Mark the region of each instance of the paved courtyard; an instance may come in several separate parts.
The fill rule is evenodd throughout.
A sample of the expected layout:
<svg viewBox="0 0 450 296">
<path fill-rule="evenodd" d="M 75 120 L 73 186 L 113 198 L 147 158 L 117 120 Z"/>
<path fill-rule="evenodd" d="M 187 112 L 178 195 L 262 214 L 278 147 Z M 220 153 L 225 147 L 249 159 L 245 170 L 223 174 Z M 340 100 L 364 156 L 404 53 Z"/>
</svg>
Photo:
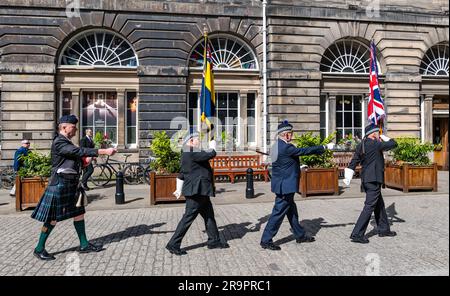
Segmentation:
<svg viewBox="0 0 450 296">
<path fill-rule="evenodd" d="M 164 248 L 184 211 L 184 204 L 136 209 L 127 208 L 120 210 L 90 210 L 86 217 L 88 238 L 95 242 L 104 244 L 106 250 L 93 254 L 78 254 L 73 251 L 79 243 L 71 220 L 59 224 L 52 233 L 47 243 L 47 250 L 55 255 L 57 260 L 50 262 L 38 261 L 32 254 L 42 224 L 30 219 L 30 211 L 0 215 L 0 275 L 211 275 L 449 275 L 449 191 L 442 193 L 425 193 L 408 195 L 398 194 L 385 196 L 385 202 L 393 230 L 399 232 L 397 237 L 380 238 L 375 235 L 373 222 L 369 227 L 370 244 L 364 245 L 351 243 L 348 238 L 365 200 L 361 198 L 308 199 L 297 198 L 301 223 L 309 233 L 316 236 L 317 242 L 306 244 L 295 244 L 286 219 L 274 241 L 283 249 L 277 252 L 265 250 L 259 247 L 259 240 L 272 208 L 272 202 L 215 204 L 215 213 L 221 236 L 229 242 L 231 248 L 223 250 L 208 250 L 205 244 L 206 235 L 201 217 L 195 221 L 181 245 L 189 254 L 179 257 L 168 253 Z"/>
</svg>

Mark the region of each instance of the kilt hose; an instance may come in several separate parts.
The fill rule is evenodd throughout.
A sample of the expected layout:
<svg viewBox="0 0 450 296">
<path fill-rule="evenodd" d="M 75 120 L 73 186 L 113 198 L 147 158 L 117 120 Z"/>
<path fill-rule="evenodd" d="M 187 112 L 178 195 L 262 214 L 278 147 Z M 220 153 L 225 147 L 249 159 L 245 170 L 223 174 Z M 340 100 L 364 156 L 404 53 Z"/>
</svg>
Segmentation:
<svg viewBox="0 0 450 296">
<path fill-rule="evenodd" d="M 37 206 L 30 217 L 42 222 L 61 221 L 75 217 L 85 213 L 85 209 L 84 206 L 76 207 L 77 199 L 77 189 L 79 181 L 78 179 L 67 179 L 57 175 L 58 181 L 56 185 L 49 185 L 46 189 Z"/>
</svg>

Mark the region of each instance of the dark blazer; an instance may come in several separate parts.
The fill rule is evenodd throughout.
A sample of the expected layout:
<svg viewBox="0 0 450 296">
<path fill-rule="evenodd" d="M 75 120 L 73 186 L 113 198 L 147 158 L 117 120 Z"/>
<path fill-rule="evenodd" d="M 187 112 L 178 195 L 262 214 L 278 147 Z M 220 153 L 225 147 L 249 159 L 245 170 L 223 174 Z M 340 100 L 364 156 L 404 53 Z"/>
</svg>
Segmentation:
<svg viewBox="0 0 450 296">
<path fill-rule="evenodd" d="M 73 144 L 69 139 L 59 133 L 54 139 L 51 147 L 51 151 L 52 171 L 50 185 L 56 185 L 57 183 L 56 173 L 59 168 L 71 168 L 80 173 L 81 158 L 82 156 L 94 157 L 98 156 L 98 149 L 88 148 L 79 147 Z"/>
<path fill-rule="evenodd" d="M 80 141 L 80 147 L 89 148 L 95 148 L 95 144 L 93 140 L 94 139 L 90 140 L 89 140 L 87 136 L 83 137 Z"/>
<path fill-rule="evenodd" d="M 361 143 L 357 145 L 356 150 L 350 163 L 348 167 L 354 171 L 358 164 L 361 164 L 361 179 L 363 183 L 373 182 L 384 183 L 384 160 L 383 151 L 387 151 L 392 149 L 396 147 L 397 143 L 392 139 L 386 142 L 379 141 L 366 138 Z M 364 144 L 364 154 L 362 149 Z"/>
<path fill-rule="evenodd" d="M 272 168 L 271 187 L 271 191 L 277 194 L 286 194 L 298 192 L 300 171 L 300 160 L 298 156 L 314 154 L 322 154 L 325 150 L 324 146 L 315 146 L 304 148 L 296 148 L 293 144 L 287 143 L 280 139 L 276 142 L 271 150 Z"/>
<path fill-rule="evenodd" d="M 213 171 L 208 161 L 216 156 L 215 150 L 204 150 L 196 152 L 185 150 L 181 156 L 181 168 L 180 172 L 185 180 L 182 189 L 182 194 L 187 197 L 196 195 L 211 196 L 215 196 L 213 175 Z"/>
</svg>

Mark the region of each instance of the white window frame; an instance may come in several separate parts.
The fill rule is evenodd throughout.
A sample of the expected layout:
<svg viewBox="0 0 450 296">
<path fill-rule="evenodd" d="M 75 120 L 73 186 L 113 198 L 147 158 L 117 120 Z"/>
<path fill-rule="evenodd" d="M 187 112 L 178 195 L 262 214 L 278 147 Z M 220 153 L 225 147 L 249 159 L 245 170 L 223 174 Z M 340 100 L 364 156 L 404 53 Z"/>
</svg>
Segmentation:
<svg viewBox="0 0 450 296">
<path fill-rule="evenodd" d="M 138 92 L 135 90 L 126 90 L 124 99 L 125 101 L 125 114 L 124 118 L 125 122 L 125 142 L 124 144 L 126 149 L 134 149 L 138 148 L 139 136 L 138 138 L 139 132 L 138 134 L 139 120 L 139 99 Z M 128 118 L 128 93 L 135 93 L 136 95 L 137 102 L 136 107 L 136 130 L 135 134 L 136 138 L 136 143 L 132 144 L 127 143 L 128 135 L 128 124 L 127 126 Z M 118 117 L 118 119 L 120 115 L 119 113 Z"/>
<path fill-rule="evenodd" d="M 342 113 L 342 127 L 338 127 L 336 122 L 336 133 L 338 129 L 339 129 L 343 131 L 343 135 L 345 135 L 345 130 L 350 128 L 348 128 L 344 127 L 345 118 L 344 120 L 345 113 L 350 113 L 350 110 L 344 110 L 344 106 L 342 106 L 343 109 L 338 111 L 337 109 L 338 101 L 340 97 L 350 96 L 352 97 L 352 108 L 351 112 L 352 116 L 352 136 L 356 135 L 354 131 L 356 127 L 357 128 L 359 128 L 354 125 L 354 116 L 353 116 L 355 111 L 354 109 L 354 98 L 356 97 L 360 97 L 361 99 L 361 111 L 356 111 L 357 112 L 361 112 L 361 139 L 363 138 L 364 134 L 364 126 L 365 122 L 364 117 L 365 108 L 364 103 L 365 97 L 364 95 L 350 94 L 338 94 L 340 95 L 336 95 L 336 119 L 337 121 L 337 114 L 338 112 Z M 336 142 L 340 142 L 338 141 L 342 139 L 337 139 L 337 136 L 336 138 Z M 326 101 L 328 102 L 328 95 Z M 325 117 L 328 118 L 328 115 Z"/>
</svg>

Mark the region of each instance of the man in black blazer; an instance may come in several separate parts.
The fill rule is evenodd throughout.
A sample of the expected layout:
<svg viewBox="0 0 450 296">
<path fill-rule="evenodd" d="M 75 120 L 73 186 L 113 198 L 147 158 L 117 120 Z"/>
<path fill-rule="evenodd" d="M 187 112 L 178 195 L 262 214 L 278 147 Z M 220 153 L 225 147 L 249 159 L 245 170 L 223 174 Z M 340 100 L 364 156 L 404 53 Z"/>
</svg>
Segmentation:
<svg viewBox="0 0 450 296">
<path fill-rule="evenodd" d="M 80 147 L 85 148 L 95 148 L 95 144 L 93 138 L 93 133 L 91 129 L 86 129 L 85 133 L 85 137 L 83 137 L 80 141 Z M 90 163 L 85 167 L 83 169 L 83 174 L 81 183 L 84 190 L 86 190 L 86 191 L 90 189 L 87 185 L 88 180 L 89 178 L 92 174 L 94 170 L 92 163 Z"/>
<path fill-rule="evenodd" d="M 390 226 L 388 220 L 384 203 L 381 192 L 381 187 L 384 182 L 384 159 L 383 152 L 395 148 L 398 144 L 393 140 L 384 135 L 379 136 L 379 128 L 372 124 L 365 128 L 365 136 L 363 140 L 357 147 L 353 157 L 349 165 L 345 170 L 345 175 L 344 184 L 349 185 L 357 165 L 361 164 L 362 168 L 361 173 L 361 179 L 362 187 L 366 193 L 366 198 L 364 207 L 359 217 L 350 237 L 352 242 L 361 243 L 368 243 L 369 241 L 364 235 L 370 221 L 371 216 L 374 211 L 378 230 L 379 237 L 390 236 L 396 236 L 395 232 L 390 230 Z"/>
<path fill-rule="evenodd" d="M 220 241 L 219 234 L 210 197 L 215 195 L 213 173 L 209 160 L 216 156 L 215 145 L 216 145 L 214 140 L 210 142 L 208 151 L 199 149 L 200 142 L 198 133 L 192 131 L 184 138 L 183 152 L 181 158 L 181 168 L 180 172 L 184 181 L 181 194 L 186 197 L 186 207 L 185 212 L 166 248 L 171 253 L 177 255 L 182 255 L 187 254 L 186 251 L 180 249 L 182 240 L 196 217 L 200 214 L 204 220 L 208 237 L 207 245 L 209 249 L 222 248 L 229 248 L 228 244 Z"/>
</svg>

